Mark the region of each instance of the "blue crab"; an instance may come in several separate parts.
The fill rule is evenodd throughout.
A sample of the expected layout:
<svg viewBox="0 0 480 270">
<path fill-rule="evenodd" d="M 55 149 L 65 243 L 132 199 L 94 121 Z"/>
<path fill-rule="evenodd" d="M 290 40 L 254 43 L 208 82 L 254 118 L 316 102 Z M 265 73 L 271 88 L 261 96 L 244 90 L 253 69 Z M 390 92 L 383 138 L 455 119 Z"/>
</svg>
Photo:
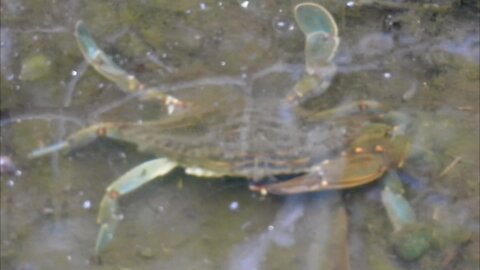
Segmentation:
<svg viewBox="0 0 480 270">
<path fill-rule="evenodd" d="M 183 167 L 187 174 L 205 178 L 229 176 L 247 178 L 251 190 L 263 194 L 291 194 L 336 189 L 351 188 L 369 183 L 382 177 L 388 170 L 402 167 L 409 148 L 403 118 L 376 101 L 362 100 L 341 105 L 327 110 L 313 111 L 302 105 L 313 95 L 318 95 L 328 88 L 337 68 L 332 61 L 340 41 L 335 20 L 324 7 L 313 3 L 297 4 L 294 10 L 296 22 L 305 36 L 305 73 L 294 85 L 279 96 L 261 95 L 255 92 L 255 83 L 248 95 L 236 85 L 212 85 L 198 89 L 188 89 L 170 94 L 145 85 L 115 64 L 97 45 L 82 22 L 76 24 L 75 35 L 80 49 L 88 63 L 97 71 L 125 92 L 138 94 L 141 99 L 165 105 L 169 113 L 158 120 L 130 123 L 100 123 L 84 128 L 58 143 L 33 151 L 29 157 L 35 158 L 58 151 L 82 146 L 102 137 L 129 142 L 136 145 L 138 150 L 154 153 L 158 158 L 144 162 L 127 172 L 108 186 L 99 207 L 98 221 L 100 228 L 94 249 L 94 255 L 100 255 L 112 239 L 121 218 L 118 207 L 119 199 L 151 181 L 165 175 L 178 166 Z M 400 193 L 386 185 L 382 195 L 382 200 L 396 229 L 413 222 L 415 218 L 413 211 Z M 276 76 L 265 72 L 262 76 Z"/>
</svg>

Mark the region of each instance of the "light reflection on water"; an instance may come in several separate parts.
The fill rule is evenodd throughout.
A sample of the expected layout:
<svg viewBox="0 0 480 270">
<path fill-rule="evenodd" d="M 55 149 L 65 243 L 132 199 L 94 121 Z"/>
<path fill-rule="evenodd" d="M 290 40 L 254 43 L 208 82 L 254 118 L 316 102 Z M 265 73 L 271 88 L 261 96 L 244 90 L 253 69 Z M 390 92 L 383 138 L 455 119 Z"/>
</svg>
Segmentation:
<svg viewBox="0 0 480 270">
<path fill-rule="evenodd" d="M 9 155 L 23 174 L 1 176 L 1 262 L 6 269 L 119 269 L 317 269 L 325 258 L 318 255 L 348 248 L 353 269 L 372 269 L 387 265 L 384 261 L 393 258 L 392 269 L 478 267 L 479 235 L 478 89 L 479 31 L 474 10 L 451 10 L 445 13 L 388 11 L 370 7 L 343 9 L 340 4 L 322 3 L 332 11 L 339 22 L 342 41 L 338 56 L 339 72 L 331 87 L 317 105 L 324 106 L 367 97 L 379 100 L 401 111 L 415 114 L 414 153 L 428 152 L 428 156 L 416 155 L 406 164 L 404 180 L 408 196 L 421 220 L 432 222 L 441 232 L 434 249 L 418 262 L 399 262 L 387 240 L 392 230 L 379 201 L 380 187 L 374 184 L 338 195 L 327 193 L 287 197 L 268 197 L 263 199 L 250 193 L 243 181 L 204 181 L 175 172 L 164 181 L 154 182 L 121 202 L 125 217 L 101 267 L 90 264 L 89 258 L 98 227 L 94 222 L 99 201 L 106 186 L 125 171 L 151 157 L 137 152 L 129 146 L 100 142 L 70 154 L 30 161 L 23 157 L 41 144 L 59 140 L 82 125 L 106 119 L 136 121 L 163 113 L 149 104 L 140 107 L 134 97 L 123 94 L 114 86 L 87 68 L 76 46 L 72 33 L 74 24 L 79 18 L 87 22 L 99 43 L 129 70 L 155 85 L 181 87 L 190 82 L 199 85 L 211 82 L 243 85 L 257 70 L 275 70 L 282 62 L 297 78 L 302 56 L 303 39 L 297 30 L 281 26 L 279 22 L 292 22 L 291 5 L 261 1 L 205 2 L 179 1 L 175 5 L 161 0 L 162 5 L 104 1 L 83 7 L 71 1 L 36 7 L 26 2 L 6 0 L 1 3 L 0 51 L 1 71 L 2 155 Z M 24 60 L 36 54 L 46 55 L 53 63 L 50 72 L 36 80 L 28 81 L 19 78 Z M 332 228 L 339 227 L 346 207 L 349 220 L 348 243 L 333 248 L 328 238 Z M 407 99 L 403 98 L 414 83 L 418 89 Z M 381 25 L 389 14 L 389 22 L 396 26 L 392 29 Z M 462 158 L 441 176 L 441 172 L 458 157 Z M 238 208 L 232 212 L 232 202 L 237 202 Z M 371 254 L 381 254 L 378 258 L 371 258 Z"/>
</svg>

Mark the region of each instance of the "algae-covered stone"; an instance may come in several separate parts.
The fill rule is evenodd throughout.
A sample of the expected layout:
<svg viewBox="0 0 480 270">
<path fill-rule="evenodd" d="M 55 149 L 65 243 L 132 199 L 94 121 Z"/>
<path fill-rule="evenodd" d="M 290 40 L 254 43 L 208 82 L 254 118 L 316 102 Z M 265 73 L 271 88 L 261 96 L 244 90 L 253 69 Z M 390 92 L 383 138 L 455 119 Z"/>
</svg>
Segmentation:
<svg viewBox="0 0 480 270">
<path fill-rule="evenodd" d="M 417 225 L 412 225 L 404 228 L 399 232 L 395 233 L 393 240 L 396 253 L 404 260 L 414 260 L 418 259 L 431 247 L 432 237 L 428 230 Z"/>
<path fill-rule="evenodd" d="M 21 67 L 20 78 L 23 81 L 32 81 L 47 76 L 51 71 L 51 61 L 48 57 L 43 54 L 36 54 L 24 60 Z"/>
<path fill-rule="evenodd" d="M 399 268 L 388 255 L 385 249 L 381 247 L 373 245 L 367 245 L 367 253 L 368 251 L 367 257 L 368 263 L 371 270 L 398 270 Z"/>
</svg>

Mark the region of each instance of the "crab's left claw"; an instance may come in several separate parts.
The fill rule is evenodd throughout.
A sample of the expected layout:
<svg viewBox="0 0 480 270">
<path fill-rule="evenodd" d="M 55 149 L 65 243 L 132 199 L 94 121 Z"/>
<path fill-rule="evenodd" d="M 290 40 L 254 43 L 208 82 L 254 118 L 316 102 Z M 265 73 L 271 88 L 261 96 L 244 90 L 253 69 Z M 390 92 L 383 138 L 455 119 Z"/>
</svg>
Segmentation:
<svg viewBox="0 0 480 270">
<path fill-rule="evenodd" d="M 307 73 L 312 74 L 314 73 L 316 68 L 330 64 L 337 50 L 340 40 L 338 37 L 338 27 L 332 15 L 322 5 L 311 3 L 303 3 L 295 6 L 295 18 L 299 27 L 306 36 L 305 48 L 306 66 Z"/>
<path fill-rule="evenodd" d="M 366 184 L 380 178 L 390 168 L 401 168 L 410 147 L 410 143 L 406 136 L 399 134 L 393 133 L 394 128 L 389 125 L 377 123 L 371 123 L 362 128 L 355 138 L 351 141 L 347 150 L 332 159 L 324 160 L 313 166 L 308 173 L 293 178 L 289 180 L 253 186 L 252 189 L 263 193 L 286 194 L 290 194 L 326 190 L 350 188 Z M 342 108 L 345 112 L 350 112 L 350 106 Z"/>
<path fill-rule="evenodd" d="M 336 23 L 333 17 L 327 9 L 320 5 L 315 3 L 302 3 L 295 6 L 294 15 L 295 13 L 295 18 L 300 28 L 306 35 L 317 32 L 323 32 L 334 36 L 338 36 L 338 28 Z"/>
<path fill-rule="evenodd" d="M 251 185 L 250 189 L 254 191 L 258 191 L 264 194 L 270 193 L 275 194 L 292 194 L 310 192 L 315 192 L 324 190 L 341 189 L 359 186 L 368 183 L 377 179 L 383 175 L 387 169 L 384 165 L 382 159 L 379 155 L 367 153 L 363 153 L 350 156 L 341 157 L 326 161 L 312 168 L 311 172 L 286 181 L 271 183 L 263 185 Z"/>
<path fill-rule="evenodd" d="M 333 77 L 336 73 L 336 67 L 332 60 L 336 53 L 340 40 L 338 36 L 338 28 L 333 17 L 325 8 L 318 4 L 312 3 L 303 3 L 295 6 L 295 18 L 298 25 L 301 30 L 305 35 L 305 75 L 294 87 L 293 92 L 287 96 L 287 100 L 291 101 L 301 99 L 307 94 L 312 93 L 321 94 L 328 88 Z"/>
</svg>

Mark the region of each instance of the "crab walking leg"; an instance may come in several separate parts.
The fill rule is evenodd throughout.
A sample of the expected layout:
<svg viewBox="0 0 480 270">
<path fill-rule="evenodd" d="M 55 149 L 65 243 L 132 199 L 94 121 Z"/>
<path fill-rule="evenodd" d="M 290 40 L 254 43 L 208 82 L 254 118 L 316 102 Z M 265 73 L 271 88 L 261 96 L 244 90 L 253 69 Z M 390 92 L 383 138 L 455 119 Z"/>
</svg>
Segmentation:
<svg viewBox="0 0 480 270">
<path fill-rule="evenodd" d="M 32 159 L 35 158 L 50 154 L 70 147 L 67 141 L 60 141 L 60 142 L 44 147 L 37 149 L 34 150 L 28 154 L 28 158 Z"/>
<path fill-rule="evenodd" d="M 415 260 L 421 257 L 424 253 L 430 249 L 432 241 L 432 230 L 417 222 L 416 216 L 414 211 L 403 195 L 404 191 L 398 175 L 396 172 L 391 171 L 386 174 L 382 180 L 385 186 L 381 194 L 381 201 L 387 213 L 394 230 L 393 244 L 398 254 L 402 259 L 409 260 Z"/>
<path fill-rule="evenodd" d="M 66 140 L 41 148 L 35 150 L 28 154 L 28 158 L 35 158 L 43 156 L 66 149 L 70 149 L 82 146 L 92 142 L 100 137 L 106 137 L 114 139 L 122 139 L 119 133 L 119 129 L 120 125 L 113 123 L 101 123 L 82 129 L 75 133 L 68 136 Z"/>
<path fill-rule="evenodd" d="M 390 220 L 395 231 L 401 231 L 405 226 L 413 224 L 416 222 L 416 216 L 412 208 L 403 195 L 404 191 L 399 178 L 396 172 L 390 171 L 385 175 L 383 179 L 385 187 L 381 194 L 381 199 Z"/>
<path fill-rule="evenodd" d="M 87 62 L 98 72 L 119 86 L 123 91 L 133 93 L 142 92 L 141 98 L 145 100 L 159 100 L 168 105 L 181 105 L 181 101 L 180 101 L 174 97 L 156 90 L 152 88 L 148 88 L 140 82 L 137 79 L 134 75 L 129 74 L 112 61 L 110 57 L 101 50 L 93 39 L 87 28 L 82 21 L 78 21 L 75 28 L 75 36 L 79 47 Z"/>
<path fill-rule="evenodd" d="M 118 200 L 123 196 L 136 190 L 145 184 L 160 176 L 164 176 L 177 166 L 177 164 L 165 158 L 161 158 L 143 163 L 132 169 L 123 175 L 109 186 L 101 202 L 97 221 L 101 226 L 95 243 L 94 254 L 99 255 L 113 238 L 115 231 L 122 216 L 118 210 Z"/>
</svg>

